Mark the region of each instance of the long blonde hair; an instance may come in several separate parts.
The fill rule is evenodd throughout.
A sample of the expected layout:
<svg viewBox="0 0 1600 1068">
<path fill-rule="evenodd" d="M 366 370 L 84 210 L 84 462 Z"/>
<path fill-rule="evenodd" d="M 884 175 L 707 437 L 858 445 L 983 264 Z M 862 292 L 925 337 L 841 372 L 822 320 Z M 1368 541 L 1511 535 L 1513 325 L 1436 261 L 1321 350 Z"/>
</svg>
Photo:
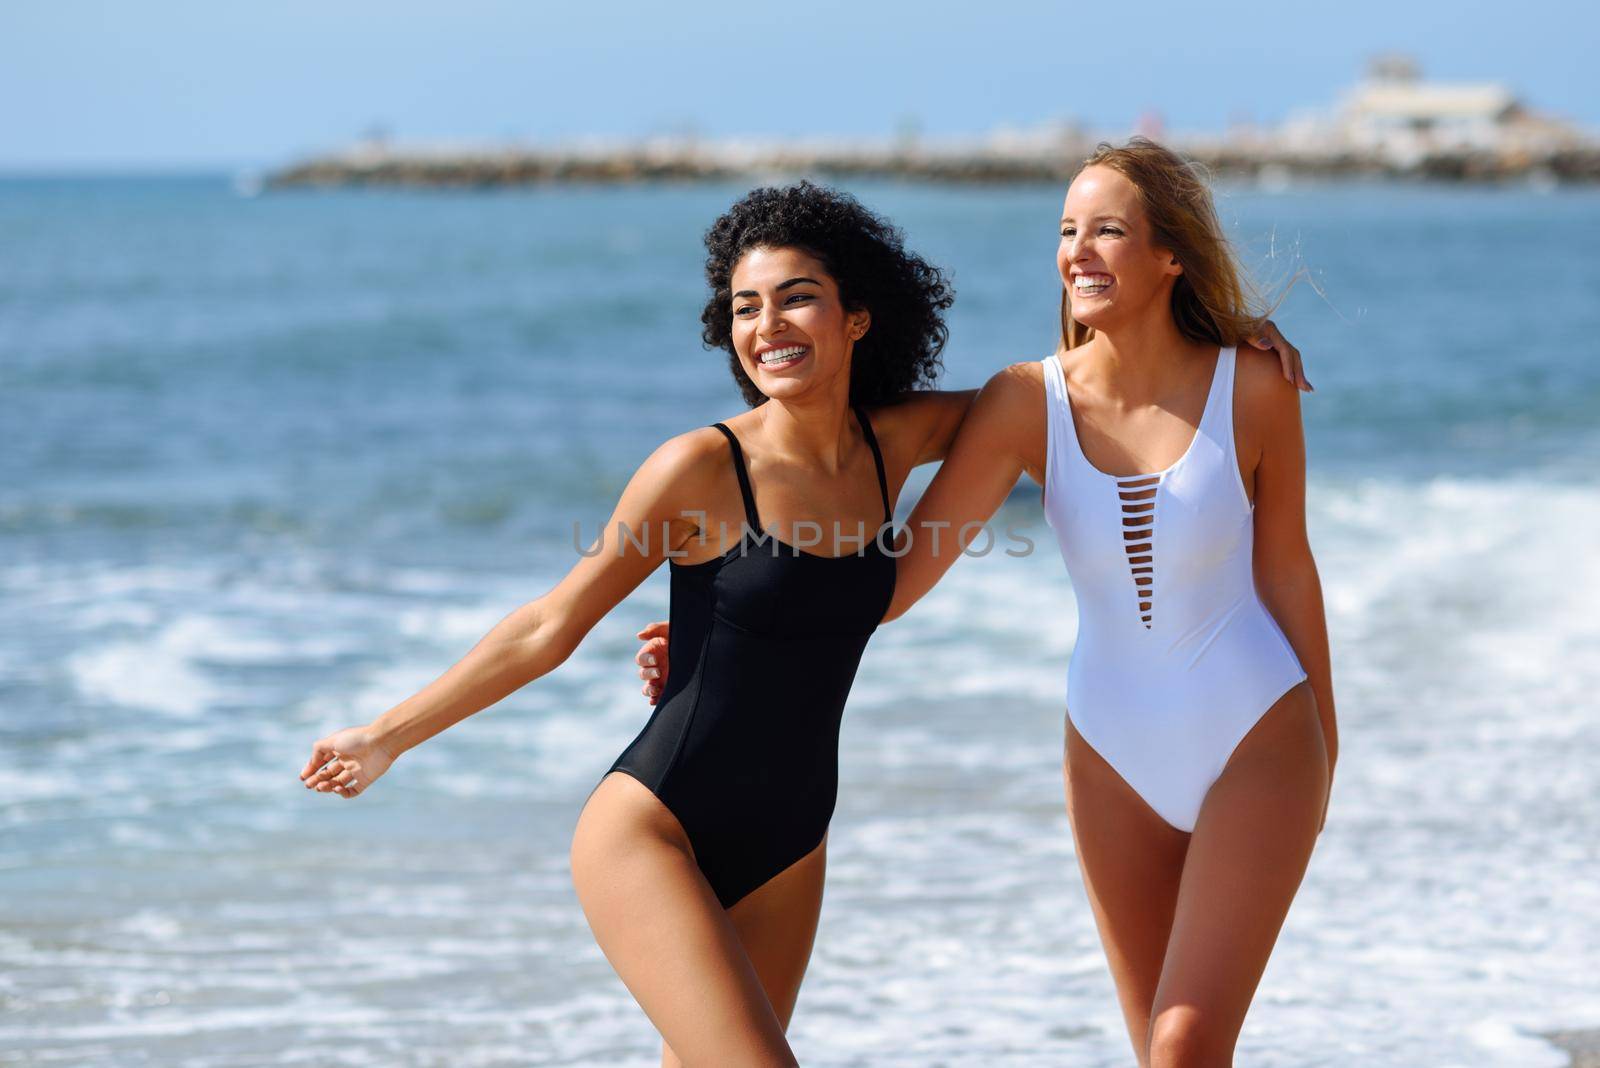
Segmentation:
<svg viewBox="0 0 1600 1068">
<path fill-rule="evenodd" d="M 1180 332 L 1189 339 L 1224 346 L 1236 345 L 1256 336 L 1266 313 L 1253 289 L 1249 287 L 1219 221 L 1209 187 L 1197 166 L 1165 147 L 1143 137 L 1134 137 L 1121 147 L 1102 142 L 1078 170 L 1100 165 L 1119 172 L 1137 188 L 1154 246 L 1169 249 L 1184 271 L 1178 275 L 1171 296 L 1171 313 Z M 1061 333 L 1058 352 L 1084 345 L 1094 336 L 1094 330 L 1071 318 L 1069 294 L 1064 284 L 1061 299 Z"/>
</svg>

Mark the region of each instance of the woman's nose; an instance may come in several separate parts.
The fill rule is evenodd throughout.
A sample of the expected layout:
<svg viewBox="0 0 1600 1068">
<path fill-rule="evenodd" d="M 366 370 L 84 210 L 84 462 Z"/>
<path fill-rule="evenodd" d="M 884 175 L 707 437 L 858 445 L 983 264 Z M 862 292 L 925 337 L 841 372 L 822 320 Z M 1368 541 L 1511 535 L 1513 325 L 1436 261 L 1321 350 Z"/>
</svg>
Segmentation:
<svg viewBox="0 0 1600 1068">
<path fill-rule="evenodd" d="M 781 309 L 778 305 L 769 303 L 763 307 L 758 322 L 759 332 L 764 335 L 769 335 L 782 329 L 786 325 Z"/>
</svg>

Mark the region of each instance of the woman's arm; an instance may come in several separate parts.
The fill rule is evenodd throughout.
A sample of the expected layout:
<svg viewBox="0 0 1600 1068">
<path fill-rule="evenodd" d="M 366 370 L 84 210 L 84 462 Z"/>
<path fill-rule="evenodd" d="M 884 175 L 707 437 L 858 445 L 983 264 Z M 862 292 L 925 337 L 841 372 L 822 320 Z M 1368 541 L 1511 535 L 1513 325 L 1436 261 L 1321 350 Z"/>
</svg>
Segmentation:
<svg viewBox="0 0 1600 1068">
<path fill-rule="evenodd" d="M 934 585 L 966 547 L 972 544 L 1026 471 L 1042 479 L 1045 438 L 1045 406 L 1041 364 L 1032 362 L 1012 365 L 995 374 L 977 395 L 938 473 L 916 505 L 901 538 L 894 596 L 884 621 L 898 618 Z"/>
<path fill-rule="evenodd" d="M 1324 733 L 1331 779 L 1338 752 L 1338 737 L 1325 612 L 1319 576 L 1307 536 L 1305 517 L 1305 446 L 1298 391 L 1284 382 L 1265 361 L 1240 359 L 1240 398 L 1249 417 L 1259 457 L 1255 468 L 1253 573 L 1258 594 L 1292 647 L 1311 683 Z"/>
<path fill-rule="evenodd" d="M 708 499 L 702 495 L 714 466 L 706 458 L 723 440 L 712 431 L 695 431 L 667 442 L 644 462 L 625 488 L 598 541 L 551 591 L 508 614 L 441 676 L 364 727 L 347 729 L 317 742 L 302 781 L 339 751 L 362 750 L 370 754 L 360 785 L 367 786 L 401 754 L 554 669 L 567 659 L 595 624 L 644 580 L 669 554 L 694 537 L 699 529 L 685 517 Z"/>
<path fill-rule="evenodd" d="M 903 393 L 887 404 L 872 409 L 869 413 L 881 445 L 899 459 L 905 470 L 944 459 L 978 392 L 970 389 L 956 391 L 930 390 Z"/>
</svg>

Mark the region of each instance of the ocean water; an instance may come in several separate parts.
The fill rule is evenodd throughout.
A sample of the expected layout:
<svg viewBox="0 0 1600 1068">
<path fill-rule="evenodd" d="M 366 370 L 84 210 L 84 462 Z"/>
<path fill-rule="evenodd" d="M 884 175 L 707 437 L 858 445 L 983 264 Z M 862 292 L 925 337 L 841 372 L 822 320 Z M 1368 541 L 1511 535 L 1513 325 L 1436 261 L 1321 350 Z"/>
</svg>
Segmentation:
<svg viewBox="0 0 1600 1068">
<path fill-rule="evenodd" d="M 633 630 L 666 612 L 666 576 L 659 573 L 600 625 L 565 667 L 405 756 L 371 793 L 351 802 L 303 791 L 296 776 L 314 737 L 373 717 L 435 677 L 508 611 L 545 591 L 574 560 L 573 521 L 592 532 L 639 461 L 663 438 L 739 410 L 722 356 L 699 347 L 700 232 L 742 190 L 732 187 L 238 196 L 227 178 L 0 181 L 0 1063 L 50 1065 L 651 1065 L 657 1039 L 590 939 L 568 881 L 566 845 L 584 795 L 649 714 L 632 674 Z M 1327 598 L 1343 746 L 1331 817 L 1241 1037 L 1240 1063 L 1261 1066 L 1560 1066 L 1540 1031 L 1600 1025 L 1600 716 L 1600 555 L 1600 194 L 1357 186 L 1221 190 L 1221 209 L 1247 258 L 1268 281 L 1305 269 L 1277 317 L 1308 358 L 1309 521 Z M 847 714 L 826 907 L 791 1038 L 806 1065 L 1124 1065 L 1126 1043 L 1066 829 L 1059 772 L 1065 669 L 1076 628 L 1071 590 L 1030 489 L 1006 506 L 1040 551 L 968 561 L 868 650 Z M 855 191 L 904 227 L 911 245 L 952 271 L 957 291 L 945 383 L 964 388 L 1054 342 L 1056 188 L 954 189 L 863 183 Z"/>
</svg>

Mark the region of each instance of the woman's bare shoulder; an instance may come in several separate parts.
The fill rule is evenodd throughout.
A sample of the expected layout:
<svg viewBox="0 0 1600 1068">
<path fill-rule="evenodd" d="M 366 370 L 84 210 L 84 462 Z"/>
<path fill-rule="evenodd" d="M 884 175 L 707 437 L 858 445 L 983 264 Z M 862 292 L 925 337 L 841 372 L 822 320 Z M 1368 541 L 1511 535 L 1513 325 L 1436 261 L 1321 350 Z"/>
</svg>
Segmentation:
<svg viewBox="0 0 1600 1068">
<path fill-rule="evenodd" d="M 980 393 L 980 402 L 1006 409 L 1016 408 L 1020 411 L 1026 405 L 1029 411 L 1042 403 L 1045 389 L 1043 360 L 1028 360 L 1014 363 L 1000 369 L 991 376 Z"/>
<path fill-rule="evenodd" d="M 724 435 L 712 426 L 704 426 L 676 435 L 662 443 L 640 465 L 635 476 L 635 481 L 654 486 L 658 495 L 680 500 L 701 500 L 707 490 L 729 476 L 732 466 L 731 451 Z"/>
<path fill-rule="evenodd" d="M 1247 344 L 1237 346 L 1234 395 L 1236 408 L 1243 426 L 1269 428 L 1286 420 L 1298 423 L 1300 419 L 1300 389 L 1285 378 L 1279 358 L 1275 353 L 1263 351 Z"/>
</svg>

